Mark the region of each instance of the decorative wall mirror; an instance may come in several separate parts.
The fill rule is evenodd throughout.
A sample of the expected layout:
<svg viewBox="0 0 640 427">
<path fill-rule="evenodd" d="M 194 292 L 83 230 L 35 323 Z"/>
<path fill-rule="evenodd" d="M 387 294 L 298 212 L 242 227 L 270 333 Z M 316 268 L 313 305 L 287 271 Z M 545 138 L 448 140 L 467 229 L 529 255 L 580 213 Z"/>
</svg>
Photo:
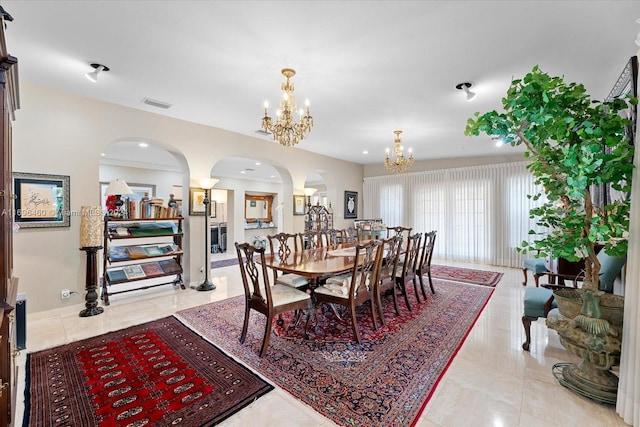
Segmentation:
<svg viewBox="0 0 640 427">
<path fill-rule="evenodd" d="M 245 194 L 245 219 L 247 223 L 254 223 L 259 221 L 268 223 L 272 222 L 272 212 L 271 214 L 272 206 L 273 196 L 269 195 L 251 195 Z"/>
</svg>

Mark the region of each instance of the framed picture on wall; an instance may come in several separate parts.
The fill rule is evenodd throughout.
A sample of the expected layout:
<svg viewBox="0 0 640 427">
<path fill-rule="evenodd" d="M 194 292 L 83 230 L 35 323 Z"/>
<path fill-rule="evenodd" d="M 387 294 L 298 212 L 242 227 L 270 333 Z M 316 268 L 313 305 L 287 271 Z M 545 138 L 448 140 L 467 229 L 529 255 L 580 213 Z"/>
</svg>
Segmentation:
<svg viewBox="0 0 640 427">
<path fill-rule="evenodd" d="M 304 215 L 305 213 L 305 196 L 303 195 L 294 195 L 293 198 L 294 203 L 293 206 L 293 214 L 296 215 Z"/>
<path fill-rule="evenodd" d="M 205 206 L 203 202 L 205 197 L 205 190 L 200 188 L 195 188 L 191 187 L 189 194 L 189 215 L 204 215 L 206 210 Z"/>
<path fill-rule="evenodd" d="M 201 188 L 196 188 L 190 187 L 189 208 L 189 215 L 198 216 L 204 216 L 206 212 L 206 208 L 204 202 L 206 191 Z M 216 203 L 213 199 L 210 202 L 210 209 L 211 217 L 216 217 Z"/>
<path fill-rule="evenodd" d="M 350 191 L 345 191 L 344 208 L 344 218 L 346 219 L 353 218 L 357 218 L 358 197 L 358 193 Z"/>
<path fill-rule="evenodd" d="M 70 227 L 70 180 L 69 176 L 13 172 L 15 203 L 15 222 L 22 228 Z"/>
</svg>

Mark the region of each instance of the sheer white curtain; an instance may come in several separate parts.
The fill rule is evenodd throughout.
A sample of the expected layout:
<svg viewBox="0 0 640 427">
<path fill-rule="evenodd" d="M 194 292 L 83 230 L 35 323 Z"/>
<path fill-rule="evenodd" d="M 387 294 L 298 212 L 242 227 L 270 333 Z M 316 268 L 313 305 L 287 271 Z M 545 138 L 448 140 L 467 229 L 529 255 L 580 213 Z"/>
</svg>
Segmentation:
<svg viewBox="0 0 640 427">
<path fill-rule="evenodd" d="M 627 257 L 627 272 L 625 280 L 626 285 L 624 292 L 625 302 L 620 371 L 620 379 L 618 391 L 616 411 L 628 424 L 636 426 L 640 425 L 640 339 L 638 332 L 640 325 L 640 312 L 639 308 L 640 300 L 640 177 L 640 153 L 636 152 L 634 162 L 635 168 L 632 181 L 629 245 Z M 636 135 L 640 135 L 640 125 L 636 126 Z"/>
<path fill-rule="evenodd" d="M 540 188 L 533 184 L 533 177 L 526 168 L 526 162 L 513 163 L 412 173 L 389 176 L 364 178 L 364 217 L 381 218 L 389 226 L 399 225 L 409 226 L 418 232 L 439 231 L 434 254 L 435 258 L 517 267 L 521 267 L 523 260 L 527 255 L 518 253 L 516 249 L 523 240 L 533 239 L 527 234 L 530 229 L 535 229 L 534 223 L 529 217 L 529 211 L 533 204 L 526 194 L 536 194 Z"/>
</svg>

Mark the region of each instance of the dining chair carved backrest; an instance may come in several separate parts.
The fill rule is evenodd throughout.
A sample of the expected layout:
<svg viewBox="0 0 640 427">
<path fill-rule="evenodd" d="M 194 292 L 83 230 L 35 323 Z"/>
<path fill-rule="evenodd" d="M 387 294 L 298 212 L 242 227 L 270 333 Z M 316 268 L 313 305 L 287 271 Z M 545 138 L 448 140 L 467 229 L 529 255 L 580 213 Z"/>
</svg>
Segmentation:
<svg viewBox="0 0 640 427">
<path fill-rule="evenodd" d="M 323 247 L 334 247 L 338 244 L 340 239 L 339 238 L 340 230 L 333 229 L 329 229 L 322 232 L 322 243 Z"/>
<path fill-rule="evenodd" d="M 382 324 L 386 324 L 383 312 L 382 297 L 388 293 L 392 295 L 396 315 L 400 315 L 397 299 L 396 286 L 396 273 L 398 266 L 398 261 L 400 253 L 402 240 L 401 236 L 393 236 L 383 240 L 381 260 L 379 267 L 378 279 L 375 284 L 374 291 L 374 295 L 376 303 L 376 308 Z"/>
<path fill-rule="evenodd" d="M 408 310 L 411 311 L 406 284 L 410 280 L 413 282 L 416 299 L 419 304 L 420 301 L 415 272 L 415 265 L 420 245 L 422 234 L 420 233 L 416 233 L 407 238 L 407 242 L 403 254 L 402 261 L 399 261 L 399 265 L 396 271 L 396 283 L 398 287 L 402 291 Z"/>
<path fill-rule="evenodd" d="M 317 249 L 322 247 L 322 237 L 321 233 L 314 231 L 307 231 L 302 233 L 298 233 L 300 246 L 301 250 L 308 249 Z"/>
<path fill-rule="evenodd" d="M 271 254 L 281 262 L 295 262 L 294 258 L 299 251 L 297 235 L 282 232 L 275 235 L 271 235 L 267 236 L 269 242 Z M 309 282 L 306 277 L 296 274 L 290 273 L 278 275 L 278 271 L 273 268 L 273 277 L 274 283 L 279 283 L 298 288 L 307 286 Z"/>
<path fill-rule="evenodd" d="M 391 237 L 396 235 L 400 235 L 401 236 L 403 240 L 402 245 L 404 251 L 406 247 L 407 240 L 411 234 L 412 228 L 408 227 L 398 226 L 394 226 L 396 227 L 387 227 L 387 237 Z"/>
<path fill-rule="evenodd" d="M 336 304 L 346 307 L 350 315 L 353 331 L 357 342 L 361 343 L 361 337 L 356 318 L 356 307 L 369 301 L 371 305 L 371 313 L 374 329 L 378 329 L 375 311 L 375 301 L 373 291 L 375 283 L 378 279 L 379 268 L 382 252 L 382 241 L 372 240 L 362 244 L 358 244 L 355 248 L 355 265 L 349 273 L 328 278 L 325 284 L 318 287 L 314 290 L 314 297 L 317 303 Z"/>
<path fill-rule="evenodd" d="M 357 231 L 355 227 L 349 227 L 343 230 L 342 230 L 340 243 L 356 243 L 358 240 L 358 236 Z"/>
<path fill-rule="evenodd" d="M 278 284 L 271 286 L 265 260 L 265 248 L 259 248 L 247 243 L 240 244 L 236 242 L 235 245 L 243 283 L 245 299 L 245 309 L 243 326 L 239 342 L 244 343 L 247 335 L 251 309 L 266 316 L 266 323 L 262 345 L 260 351 L 260 357 L 264 356 L 268 347 L 272 330 L 272 323 L 275 316 L 286 312 L 300 310 L 312 310 L 311 296 L 305 292 L 289 286 Z M 307 315 L 307 324 L 309 317 Z"/>
<path fill-rule="evenodd" d="M 432 294 L 435 294 L 431 274 L 431 263 L 437 232 L 438 231 L 434 230 L 424 234 L 424 238 L 421 247 L 420 252 L 416 261 L 415 273 L 419 280 L 422 294 L 426 301 L 426 294 L 423 281 L 423 276 L 427 274 L 430 288 Z"/>
</svg>

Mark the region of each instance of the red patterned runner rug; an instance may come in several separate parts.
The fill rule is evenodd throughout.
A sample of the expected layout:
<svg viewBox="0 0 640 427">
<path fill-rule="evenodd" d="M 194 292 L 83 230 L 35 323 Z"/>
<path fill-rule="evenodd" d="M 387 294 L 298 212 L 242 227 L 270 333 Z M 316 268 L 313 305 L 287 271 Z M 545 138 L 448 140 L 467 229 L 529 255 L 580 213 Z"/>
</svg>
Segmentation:
<svg viewBox="0 0 640 427">
<path fill-rule="evenodd" d="M 454 281 L 481 285 L 486 286 L 494 287 L 498 284 L 504 273 L 465 268 L 439 265 L 431 265 L 431 273 L 433 278 L 437 278 Z"/>
<path fill-rule="evenodd" d="M 194 329 L 300 400 L 339 425 L 346 426 L 409 426 L 415 423 L 438 383 L 495 289 L 434 280 L 436 293 L 418 305 L 411 293 L 412 312 L 408 312 L 402 299 L 400 303 L 401 315 L 396 317 L 390 296 L 384 301 L 386 325 L 373 331 L 368 304 L 356 311 L 364 343 L 358 345 L 353 339 L 350 323 L 342 324 L 327 310 L 317 309 L 319 319 L 311 340 L 303 340 L 302 321 L 297 329 L 277 328 L 273 334 L 268 351 L 262 359 L 258 356 L 265 324 L 264 316 L 252 312 L 246 344 L 239 343 L 244 307 L 244 296 L 237 297 L 181 311 L 175 314 Z M 287 316 L 285 325 L 291 324 Z"/>
<path fill-rule="evenodd" d="M 24 426 L 209 426 L 219 423 L 273 389 L 271 385 L 195 333 L 172 316 L 159 320 L 27 355 Z"/>
</svg>

